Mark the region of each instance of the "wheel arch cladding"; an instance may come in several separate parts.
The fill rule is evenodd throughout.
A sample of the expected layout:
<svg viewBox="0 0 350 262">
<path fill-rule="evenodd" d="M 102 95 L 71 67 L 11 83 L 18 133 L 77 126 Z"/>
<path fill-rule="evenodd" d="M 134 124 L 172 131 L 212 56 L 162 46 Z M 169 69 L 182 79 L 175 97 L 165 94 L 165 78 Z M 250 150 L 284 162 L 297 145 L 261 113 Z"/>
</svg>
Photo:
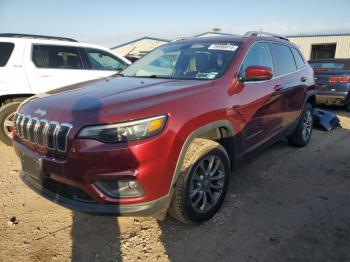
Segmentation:
<svg viewBox="0 0 350 262">
<path fill-rule="evenodd" d="M 232 170 L 232 165 L 234 161 L 234 137 L 236 132 L 232 124 L 229 120 L 220 120 L 213 122 L 209 123 L 194 130 L 188 135 L 185 141 L 182 146 L 173 175 L 171 184 L 169 192 L 171 192 L 179 176 L 181 169 L 182 164 L 184 160 L 185 155 L 190 145 L 194 139 L 199 138 L 205 138 L 213 140 L 217 142 L 223 146 L 227 152 L 230 160 L 230 167 Z M 214 132 L 218 135 L 213 136 Z"/>
</svg>

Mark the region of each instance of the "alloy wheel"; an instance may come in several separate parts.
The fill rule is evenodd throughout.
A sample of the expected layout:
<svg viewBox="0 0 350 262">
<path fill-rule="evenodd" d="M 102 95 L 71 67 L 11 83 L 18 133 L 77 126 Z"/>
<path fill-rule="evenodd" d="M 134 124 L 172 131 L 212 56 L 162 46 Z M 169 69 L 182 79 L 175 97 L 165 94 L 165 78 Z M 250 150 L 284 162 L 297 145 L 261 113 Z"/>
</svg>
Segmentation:
<svg viewBox="0 0 350 262">
<path fill-rule="evenodd" d="M 14 114 L 16 113 L 12 112 L 14 113 L 9 114 L 6 118 L 3 124 L 3 126 L 5 133 L 8 137 L 12 139 L 13 124 L 14 118 Z"/>
<path fill-rule="evenodd" d="M 194 168 L 194 173 L 191 180 L 189 194 L 190 192 L 190 202 L 192 207 L 196 212 L 203 213 L 207 212 L 213 208 L 219 200 L 222 194 L 225 182 L 225 169 L 222 160 L 218 156 L 214 155 L 208 155 L 199 162 Z"/>
<path fill-rule="evenodd" d="M 306 113 L 303 120 L 303 129 L 302 134 L 304 141 L 307 141 L 311 135 L 312 129 L 312 124 L 313 122 L 312 115 L 311 111 L 306 111 Z"/>
</svg>

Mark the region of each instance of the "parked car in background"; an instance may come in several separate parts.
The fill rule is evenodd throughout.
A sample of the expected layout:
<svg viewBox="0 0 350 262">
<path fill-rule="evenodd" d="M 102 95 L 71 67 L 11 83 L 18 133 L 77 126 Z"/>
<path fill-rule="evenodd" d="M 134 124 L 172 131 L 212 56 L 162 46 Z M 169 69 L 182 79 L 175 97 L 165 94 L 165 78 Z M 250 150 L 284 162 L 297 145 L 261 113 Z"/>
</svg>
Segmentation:
<svg viewBox="0 0 350 262">
<path fill-rule="evenodd" d="M 13 116 L 20 102 L 33 95 L 61 87 L 94 79 L 110 76 L 123 69 L 131 63 L 128 60 L 114 53 L 110 49 L 96 45 L 80 43 L 72 39 L 59 37 L 16 34 L 0 34 L 0 140 L 8 145 L 12 145 L 11 135 L 13 122 Z"/>
<path fill-rule="evenodd" d="M 350 112 L 350 59 L 328 59 L 326 60 L 317 60 L 309 61 L 310 66 L 314 69 L 316 86 L 316 102 L 319 104 L 341 106 L 345 106 L 346 110 Z"/>
<path fill-rule="evenodd" d="M 287 136 L 290 145 L 301 147 L 307 145 L 312 135 L 315 96 L 313 71 L 301 54 L 297 46 L 282 37 L 260 32 L 251 32 L 242 37 L 211 37 L 195 38 L 171 42 L 151 52 L 121 72 L 118 77 L 70 86 L 32 97 L 22 104 L 15 116 L 14 149 L 22 164 L 21 177 L 26 184 L 41 195 L 66 207 L 84 212 L 112 215 L 163 216 L 168 210 L 170 215 L 182 222 L 190 224 L 200 223 L 212 217 L 220 207 L 227 191 L 231 172 L 236 160 L 259 148 L 265 147 Z"/>
</svg>

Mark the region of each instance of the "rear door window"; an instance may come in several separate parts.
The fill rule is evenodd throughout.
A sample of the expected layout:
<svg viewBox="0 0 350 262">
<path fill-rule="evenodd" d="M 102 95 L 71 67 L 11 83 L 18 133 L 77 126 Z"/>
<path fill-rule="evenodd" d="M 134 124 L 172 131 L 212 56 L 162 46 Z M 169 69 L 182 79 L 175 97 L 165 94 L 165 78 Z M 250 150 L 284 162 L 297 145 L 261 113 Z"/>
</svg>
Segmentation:
<svg viewBox="0 0 350 262">
<path fill-rule="evenodd" d="M 33 48 L 32 59 L 37 68 L 61 69 L 83 69 L 81 58 L 78 49 L 79 48 L 66 46 L 44 45 L 34 45 Z"/>
<path fill-rule="evenodd" d="M 251 48 L 249 50 L 242 64 L 240 71 L 240 76 L 243 77 L 245 73 L 246 68 L 250 67 L 251 66 L 262 66 L 271 68 L 272 71 L 273 69 L 273 62 L 270 50 L 269 45 L 268 43 L 257 43 Z"/>
<path fill-rule="evenodd" d="M 95 49 L 91 49 L 85 48 L 84 50 L 86 54 L 87 59 L 91 69 L 95 70 L 99 70 L 114 71 L 123 70 L 128 65 L 116 57 L 104 51 Z"/>
<path fill-rule="evenodd" d="M 0 67 L 5 67 L 12 53 L 14 48 L 14 44 L 13 43 L 5 42 L 1 42 L 0 45 Z"/>
<path fill-rule="evenodd" d="M 290 49 L 292 50 L 296 64 L 298 69 L 302 68 L 303 66 L 304 68 L 305 62 L 298 50 L 294 48 Z"/>
<path fill-rule="evenodd" d="M 287 74 L 296 71 L 296 64 L 291 50 L 288 46 L 280 44 L 277 44 L 273 43 L 272 45 L 271 43 L 271 48 L 275 63 L 276 67 L 276 75 L 278 76 Z"/>
</svg>

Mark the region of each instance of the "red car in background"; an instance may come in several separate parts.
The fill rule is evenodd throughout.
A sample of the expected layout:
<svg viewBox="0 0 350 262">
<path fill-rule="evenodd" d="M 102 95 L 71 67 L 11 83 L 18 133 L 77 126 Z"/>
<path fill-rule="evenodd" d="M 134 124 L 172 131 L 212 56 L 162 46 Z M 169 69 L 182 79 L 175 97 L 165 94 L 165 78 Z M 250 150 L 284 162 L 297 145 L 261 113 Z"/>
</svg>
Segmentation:
<svg viewBox="0 0 350 262">
<path fill-rule="evenodd" d="M 114 77 L 66 87 L 33 97 L 23 103 L 15 116 L 14 149 L 22 164 L 21 176 L 24 182 L 41 195 L 66 207 L 87 213 L 142 216 L 162 216 L 168 211 L 170 215 L 185 223 L 196 224 L 211 218 L 220 208 L 228 188 L 229 178 L 236 160 L 255 150 L 287 137 L 290 144 L 299 147 L 305 146 L 310 140 L 313 124 L 313 110 L 315 103 L 315 89 L 313 71 L 296 46 L 283 37 L 259 32 L 250 32 L 242 37 L 218 37 L 194 38 L 171 42 L 151 52 Z"/>
</svg>

